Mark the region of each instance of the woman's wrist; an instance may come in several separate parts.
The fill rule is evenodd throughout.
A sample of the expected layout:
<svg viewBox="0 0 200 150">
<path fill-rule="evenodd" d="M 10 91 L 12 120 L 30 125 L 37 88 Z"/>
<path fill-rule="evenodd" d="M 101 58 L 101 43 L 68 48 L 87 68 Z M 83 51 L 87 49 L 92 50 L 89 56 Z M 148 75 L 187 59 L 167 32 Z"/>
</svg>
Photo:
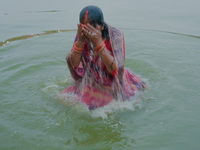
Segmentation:
<svg viewBox="0 0 200 150">
<path fill-rule="evenodd" d="M 95 47 L 97 48 L 95 48 L 98 53 L 101 53 L 105 48 L 106 47 L 104 41 L 102 41 L 98 44 L 99 45 Z"/>
<path fill-rule="evenodd" d="M 107 51 L 105 49 L 107 48 L 103 47 L 105 48 L 101 49 L 101 51 L 98 51 L 98 54 L 102 57 L 106 56 L 107 55 L 108 55 Z"/>
<path fill-rule="evenodd" d="M 76 41 L 78 42 L 74 43 L 73 47 L 74 51 L 76 51 L 78 53 L 82 53 L 84 49 L 83 45 L 84 43 L 80 41 Z"/>
<path fill-rule="evenodd" d="M 95 49 L 103 42 L 105 42 L 100 38 L 98 41 L 93 43 Z"/>
<path fill-rule="evenodd" d="M 76 46 L 79 48 L 82 48 L 84 44 L 84 41 L 79 40 L 76 42 Z"/>
</svg>

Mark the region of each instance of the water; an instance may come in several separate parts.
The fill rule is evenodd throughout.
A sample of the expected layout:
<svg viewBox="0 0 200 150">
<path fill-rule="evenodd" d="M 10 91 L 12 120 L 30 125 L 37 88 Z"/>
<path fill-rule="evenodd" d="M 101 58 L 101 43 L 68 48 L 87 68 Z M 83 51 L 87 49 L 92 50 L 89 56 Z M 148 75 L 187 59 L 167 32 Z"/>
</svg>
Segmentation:
<svg viewBox="0 0 200 150">
<path fill-rule="evenodd" d="M 53 1 L 49 3 L 45 1 L 13 1 L 1 1 L 0 28 L 1 32 L 0 41 L 4 41 L 17 37 L 0 47 L 0 143 L 0 149 L 115 149 L 135 149 L 139 150 L 152 149 L 167 150 L 171 149 L 180 150 L 186 149 L 198 150 L 200 146 L 199 141 L 200 136 L 199 125 L 200 106 L 199 97 L 200 81 L 199 77 L 200 71 L 200 56 L 199 49 L 200 45 L 199 16 L 198 1 L 160 1 L 156 0 L 146 1 L 118 1 L 114 3 L 110 1 L 88 1 L 77 3 L 70 1 Z M 112 25 L 121 28 L 125 35 L 126 49 L 126 67 L 134 72 L 147 82 L 149 88 L 140 95 L 134 97 L 131 102 L 119 103 L 114 103 L 90 112 L 81 104 L 62 102 L 57 94 L 70 84 L 70 75 L 64 58 L 71 48 L 76 31 L 62 31 L 76 28 L 79 11 L 85 6 L 92 3 L 100 6 L 104 12 L 106 21 Z M 31 34 L 39 34 L 36 36 L 18 37 Z M 51 31 L 44 35 L 40 35 L 44 31 Z M 109 7 L 113 4 L 112 11 Z"/>
</svg>

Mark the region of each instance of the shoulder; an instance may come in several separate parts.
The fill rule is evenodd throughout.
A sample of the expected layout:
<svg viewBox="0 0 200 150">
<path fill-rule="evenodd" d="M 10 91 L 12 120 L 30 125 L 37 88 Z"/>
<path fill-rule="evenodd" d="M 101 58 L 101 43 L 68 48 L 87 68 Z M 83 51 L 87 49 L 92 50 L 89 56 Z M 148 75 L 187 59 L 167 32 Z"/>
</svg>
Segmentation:
<svg viewBox="0 0 200 150">
<path fill-rule="evenodd" d="M 113 43 L 118 44 L 116 43 L 120 44 L 122 40 L 123 41 L 124 40 L 124 36 L 123 32 L 119 29 L 115 27 L 113 27 L 109 25 L 107 25 L 108 27 L 109 36 L 112 43 L 114 42 L 112 41 L 116 41 Z"/>
<path fill-rule="evenodd" d="M 108 24 L 107 24 L 110 35 L 111 34 L 123 35 L 123 32 L 118 28 L 112 26 Z"/>
</svg>

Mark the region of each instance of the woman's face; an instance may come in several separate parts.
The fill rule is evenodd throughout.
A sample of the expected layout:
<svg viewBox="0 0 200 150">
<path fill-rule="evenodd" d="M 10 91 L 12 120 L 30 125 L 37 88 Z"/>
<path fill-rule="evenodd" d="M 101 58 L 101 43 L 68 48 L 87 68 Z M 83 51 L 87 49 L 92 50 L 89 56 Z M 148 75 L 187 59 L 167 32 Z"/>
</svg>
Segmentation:
<svg viewBox="0 0 200 150">
<path fill-rule="evenodd" d="M 88 18 L 87 20 L 84 20 L 84 23 L 81 23 L 85 25 L 88 23 L 93 26 L 93 27 L 101 32 L 103 28 L 104 27 L 96 23 L 95 24 L 90 22 Z"/>
<path fill-rule="evenodd" d="M 88 31 L 88 33 L 91 32 L 94 34 L 98 33 L 99 31 L 101 33 L 103 28 L 104 27 L 96 23 L 95 24 L 90 22 L 88 19 L 87 21 L 83 21 L 85 22 L 80 24 L 85 25 L 89 24 L 95 28 L 93 31 Z M 85 35 L 86 40 L 90 41 L 90 39 L 86 36 Z M 94 31 L 95 30 L 97 31 Z"/>
</svg>

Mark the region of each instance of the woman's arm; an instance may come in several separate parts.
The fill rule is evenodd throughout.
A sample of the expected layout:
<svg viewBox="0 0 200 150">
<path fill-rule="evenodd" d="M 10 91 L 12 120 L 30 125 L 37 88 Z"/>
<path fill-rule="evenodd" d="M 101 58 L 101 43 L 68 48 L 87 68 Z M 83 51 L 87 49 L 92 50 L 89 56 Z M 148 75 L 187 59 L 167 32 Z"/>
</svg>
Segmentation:
<svg viewBox="0 0 200 150">
<path fill-rule="evenodd" d="M 76 80 L 81 79 L 81 78 L 80 74 L 77 73 L 76 68 L 79 66 L 81 59 L 83 48 L 84 43 L 84 39 L 83 35 L 81 31 L 80 24 L 76 25 L 78 26 L 77 36 L 75 40 L 74 44 L 71 51 L 70 52 L 67 56 L 66 59 L 67 64 L 70 71 L 72 77 Z M 78 40 L 76 42 L 76 40 L 78 36 Z"/>
<path fill-rule="evenodd" d="M 77 25 L 78 29 L 77 32 L 78 38 L 77 42 L 76 40 L 73 46 L 71 54 L 70 53 L 71 57 L 70 55 L 71 62 L 74 68 L 77 68 L 81 60 L 82 51 L 84 50 L 83 48 L 85 39 L 83 34 L 81 24 L 79 24 Z"/>
<path fill-rule="evenodd" d="M 74 50 L 71 51 L 73 52 L 71 52 L 69 57 L 70 57 L 73 68 L 75 69 L 79 66 L 81 59 L 82 52 L 78 52 Z M 78 40 L 76 43 L 73 44 L 77 44 L 75 45 L 79 48 L 83 48 L 83 42 Z"/>
<path fill-rule="evenodd" d="M 97 26 L 97 28 L 95 28 L 89 24 L 85 25 L 82 25 L 82 29 L 83 33 L 93 44 L 95 48 L 101 57 L 103 62 L 106 67 L 106 68 L 110 74 L 115 75 L 115 73 L 117 69 L 117 65 L 115 59 L 106 48 L 102 38 L 102 35 L 100 26 Z"/>
<path fill-rule="evenodd" d="M 108 48 L 104 48 L 103 50 L 99 52 L 99 54 L 101 57 L 103 62 L 106 67 L 106 68 L 110 74 L 115 75 L 113 74 L 114 72 L 115 70 L 116 72 L 117 66 L 115 59 L 110 53 L 107 49 Z"/>
</svg>

